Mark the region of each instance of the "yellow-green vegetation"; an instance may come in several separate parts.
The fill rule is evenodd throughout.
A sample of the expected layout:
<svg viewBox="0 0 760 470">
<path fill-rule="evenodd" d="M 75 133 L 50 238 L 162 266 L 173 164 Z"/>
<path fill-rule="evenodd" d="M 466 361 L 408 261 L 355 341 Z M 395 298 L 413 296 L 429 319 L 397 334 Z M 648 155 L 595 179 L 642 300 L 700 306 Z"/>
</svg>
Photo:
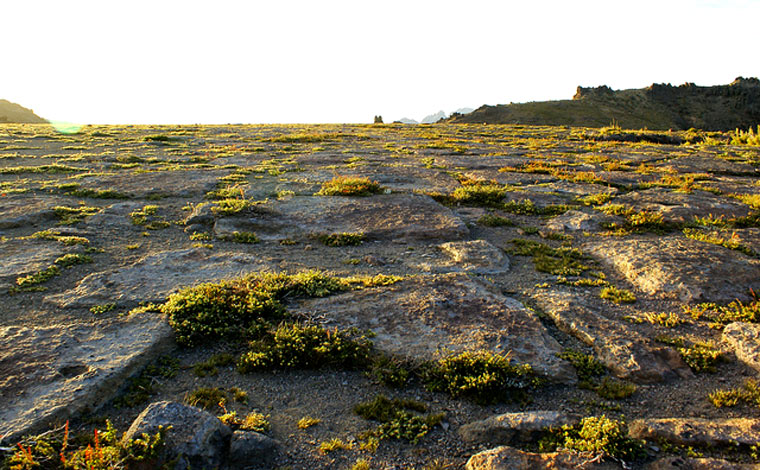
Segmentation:
<svg viewBox="0 0 760 470">
<path fill-rule="evenodd" d="M 714 233 L 710 232 L 706 232 L 691 228 L 684 228 L 683 232 L 686 237 L 699 241 L 716 245 L 722 246 L 729 249 L 741 252 L 752 257 L 760 257 L 760 255 L 748 246 L 742 244 L 736 237 L 736 233 L 732 234 L 729 238 L 725 238 Z"/>
<path fill-rule="evenodd" d="M 61 273 L 61 268 L 68 268 L 80 264 L 93 263 L 93 258 L 87 255 L 76 253 L 70 253 L 62 256 L 56 259 L 53 264 L 44 269 L 32 274 L 15 279 L 19 290 L 27 290 L 48 281 Z"/>
<path fill-rule="evenodd" d="M 613 235 L 625 235 L 629 233 L 635 233 L 650 232 L 658 234 L 663 234 L 679 228 L 679 224 L 665 222 L 662 214 L 645 210 L 637 211 L 629 207 L 622 204 L 605 204 L 607 205 L 593 207 L 595 209 L 604 212 L 605 214 L 625 217 L 626 219 L 622 225 L 615 222 L 607 224 L 605 224 L 605 228 L 609 229 Z"/>
<path fill-rule="evenodd" d="M 689 315 L 695 320 L 707 320 L 717 325 L 724 325 L 733 322 L 738 322 L 760 323 L 760 300 L 756 299 L 748 303 L 737 300 L 725 305 L 719 305 L 715 303 L 702 303 L 694 305 L 687 305 L 682 307 L 684 312 Z"/>
<path fill-rule="evenodd" d="M 512 220 L 493 214 L 489 213 L 482 216 L 477 220 L 477 223 L 484 226 L 493 227 L 514 226 L 515 224 Z"/>
<path fill-rule="evenodd" d="M 85 237 L 78 236 L 64 235 L 58 231 L 49 229 L 36 232 L 28 236 L 28 238 L 47 240 L 57 241 L 67 246 L 78 245 L 88 245 L 90 240 Z"/>
<path fill-rule="evenodd" d="M 565 349 L 562 353 L 558 353 L 557 356 L 562 359 L 567 360 L 575 369 L 580 383 L 593 381 L 595 377 L 603 376 L 606 372 L 606 369 L 603 363 L 594 358 L 592 355 L 571 349 Z"/>
<path fill-rule="evenodd" d="M 551 452 L 561 448 L 596 454 L 601 454 L 626 461 L 634 461 L 647 456 L 642 442 L 628 438 L 625 423 L 603 416 L 583 418 L 577 426 L 566 426 L 556 429 L 550 429 L 549 434 L 539 442 L 540 451 Z"/>
<path fill-rule="evenodd" d="M 357 246 L 362 244 L 365 239 L 365 235 L 362 233 L 353 233 L 343 232 L 345 233 L 323 234 L 318 235 L 317 238 L 320 242 L 327 246 L 333 247 L 352 246 Z"/>
<path fill-rule="evenodd" d="M 211 376 L 219 374 L 217 367 L 223 367 L 234 364 L 235 360 L 233 355 L 226 353 L 220 353 L 212 356 L 206 361 L 200 362 L 193 366 L 193 372 L 199 377 Z"/>
<path fill-rule="evenodd" d="M 758 124 L 757 133 L 750 127 L 747 132 L 736 128 L 736 130 L 731 137 L 731 145 L 741 145 L 760 146 L 760 126 Z"/>
<path fill-rule="evenodd" d="M 749 379 L 740 387 L 713 391 L 708 396 L 709 401 L 716 407 L 732 407 L 740 404 L 760 406 L 760 382 L 754 379 Z"/>
<path fill-rule="evenodd" d="M 219 215 L 223 215 L 227 216 L 240 214 L 251 209 L 260 203 L 259 202 L 243 198 L 223 198 L 215 201 L 211 209 L 212 212 Z"/>
<path fill-rule="evenodd" d="M 578 249 L 566 246 L 562 246 L 558 248 L 553 248 L 548 245 L 530 240 L 515 239 L 511 242 L 516 246 L 511 250 L 512 254 L 523 256 L 531 256 L 533 259 L 534 266 L 537 271 L 564 276 L 577 276 L 591 268 L 581 262 L 588 258 Z"/>
<path fill-rule="evenodd" d="M 260 241 L 256 234 L 251 232 L 241 232 L 235 231 L 230 234 L 222 237 L 224 240 L 233 242 L 237 243 L 248 244 L 252 244 L 259 243 Z"/>
<path fill-rule="evenodd" d="M 81 188 L 76 185 L 76 188 L 70 188 L 65 194 L 70 196 L 87 198 L 102 199 L 130 199 L 129 195 L 113 190 L 104 190 Z"/>
<path fill-rule="evenodd" d="M 608 300 L 618 304 L 623 303 L 634 303 L 636 300 L 636 296 L 631 292 L 627 290 L 618 288 L 613 286 L 607 286 L 602 289 L 600 293 L 600 298 Z"/>
<path fill-rule="evenodd" d="M 671 312 L 669 313 L 662 312 L 660 313 L 648 312 L 643 315 L 643 320 L 655 325 L 663 326 L 667 328 L 672 328 L 684 323 L 687 322 L 681 318 L 676 314 Z"/>
<path fill-rule="evenodd" d="M 294 368 L 299 369 L 314 369 L 324 367 L 336 367 L 352 369 L 365 367 L 368 363 L 371 346 L 370 340 L 356 329 L 338 330 L 340 329 L 329 330 L 317 325 L 303 325 L 296 323 L 282 323 L 278 327 L 263 334 L 261 338 L 250 343 L 250 350 L 239 359 L 238 370 L 243 373 L 259 370 L 282 369 Z"/>
<path fill-rule="evenodd" d="M 630 382 L 609 377 L 603 377 L 601 382 L 596 385 L 593 389 L 600 397 L 612 400 L 618 400 L 626 398 L 632 395 L 637 389 L 636 385 Z"/>
<path fill-rule="evenodd" d="M 113 310 L 118 306 L 114 303 L 109 303 L 103 304 L 93 306 L 89 310 L 92 314 L 97 315 L 101 315 Z"/>
<path fill-rule="evenodd" d="M 249 431 L 253 431 L 261 433 L 269 432 L 271 425 L 269 421 L 269 416 L 258 412 L 254 411 L 247 414 L 240 424 L 240 429 Z"/>
<path fill-rule="evenodd" d="M 380 185 L 380 184 L 365 177 L 353 177 L 339 176 L 322 184 L 321 190 L 314 194 L 322 196 L 354 196 L 363 197 L 381 193 L 385 190 Z"/>
<path fill-rule="evenodd" d="M 351 470 L 370 470 L 370 461 L 364 458 L 360 458 L 352 465 Z"/>
<path fill-rule="evenodd" d="M 432 391 L 446 392 L 455 397 L 462 397 L 471 399 L 477 403 L 483 404 L 505 402 L 516 399 L 523 400 L 527 397 L 526 392 L 541 384 L 541 380 L 537 377 L 529 364 L 516 364 L 511 361 L 508 356 L 482 350 L 480 351 L 471 351 L 445 357 L 428 365 L 423 375 L 427 387 Z"/>
<path fill-rule="evenodd" d="M 51 165 L 29 166 L 21 166 L 0 168 L 0 174 L 12 174 L 35 173 L 44 173 L 55 174 L 79 172 L 87 171 L 83 168 L 82 168 L 58 164 L 49 164 Z"/>
<path fill-rule="evenodd" d="M 2 467 L 11 470 L 107 470 L 157 468 L 166 469 L 169 465 L 159 465 L 159 456 L 165 444 L 167 433 L 171 433 L 171 428 L 159 427 L 155 435 L 143 434 L 139 437 L 127 440 L 121 439 L 109 420 L 105 422 L 105 429 L 96 430 L 90 435 L 71 436 L 69 430 L 69 421 L 63 427 L 48 431 L 38 436 L 27 436 L 20 441 L 2 463 Z"/>
<path fill-rule="evenodd" d="M 386 286 L 392 285 L 404 279 L 404 276 L 382 274 L 378 274 L 374 276 L 352 276 L 341 278 L 340 282 L 348 287 L 355 288 Z"/>
<path fill-rule="evenodd" d="M 322 454 L 326 454 L 340 450 L 349 450 L 353 449 L 353 445 L 350 443 L 348 443 L 339 438 L 333 438 L 326 441 L 321 442 L 318 447 L 318 451 Z"/>
<path fill-rule="evenodd" d="M 322 420 L 318 418 L 314 418 L 309 416 L 305 416 L 300 419 L 297 423 L 297 427 L 300 429 L 307 429 L 314 426 L 318 425 Z"/>
<path fill-rule="evenodd" d="M 209 241 L 213 239 L 212 235 L 206 232 L 193 232 L 189 237 L 191 241 Z"/>
<path fill-rule="evenodd" d="M 725 356 L 721 350 L 715 347 L 712 343 L 699 341 L 691 342 L 682 337 L 674 337 L 662 335 L 655 338 L 659 341 L 674 347 L 679 353 L 686 364 L 695 372 L 715 372 L 717 363 L 725 360 Z"/>
<path fill-rule="evenodd" d="M 95 214 L 101 209 L 83 205 L 78 207 L 57 206 L 53 208 L 54 213 L 59 220 L 59 225 L 71 225 L 80 221 L 86 217 Z"/>
<path fill-rule="evenodd" d="M 211 411 L 217 410 L 217 407 L 224 409 L 224 406 L 228 399 L 227 394 L 223 389 L 214 387 L 199 387 L 186 396 L 185 401 L 187 404 Z"/>
<path fill-rule="evenodd" d="M 375 437 L 379 440 L 386 439 L 403 439 L 415 444 L 428 433 L 444 418 L 445 414 L 427 414 L 427 407 L 422 403 L 414 400 L 404 399 L 390 399 L 382 395 L 378 395 L 372 401 L 360 403 L 354 407 L 354 412 L 365 419 L 379 422 L 381 424 L 375 429 L 364 433 L 361 438 Z"/>
<path fill-rule="evenodd" d="M 178 343 L 185 346 L 193 346 L 208 340 L 227 338 L 233 339 L 248 336 L 254 336 L 271 326 L 271 322 L 281 321 L 285 316 L 285 306 L 281 303 L 285 298 L 310 297 L 322 297 L 347 288 L 339 280 L 316 271 L 309 271 L 291 275 L 280 273 L 255 273 L 242 278 L 225 280 L 218 283 L 207 283 L 185 289 L 170 296 L 161 307 L 161 311 L 168 315 L 170 324 L 175 331 Z"/>
<path fill-rule="evenodd" d="M 371 368 L 369 372 L 369 376 L 381 383 L 387 386 L 395 388 L 400 388 L 406 385 L 410 377 L 410 366 L 403 360 L 398 358 L 390 357 L 386 355 L 379 355 L 373 359 Z"/>
<path fill-rule="evenodd" d="M 609 202 L 612 198 L 612 195 L 609 193 L 598 193 L 585 196 L 578 198 L 578 202 L 584 205 L 589 206 L 595 206 L 605 204 Z"/>
<path fill-rule="evenodd" d="M 170 224 L 157 216 L 159 206 L 155 205 L 145 205 L 142 209 L 131 212 L 130 215 L 131 220 L 134 225 L 141 226 L 150 230 L 157 230 L 167 228 Z"/>
</svg>

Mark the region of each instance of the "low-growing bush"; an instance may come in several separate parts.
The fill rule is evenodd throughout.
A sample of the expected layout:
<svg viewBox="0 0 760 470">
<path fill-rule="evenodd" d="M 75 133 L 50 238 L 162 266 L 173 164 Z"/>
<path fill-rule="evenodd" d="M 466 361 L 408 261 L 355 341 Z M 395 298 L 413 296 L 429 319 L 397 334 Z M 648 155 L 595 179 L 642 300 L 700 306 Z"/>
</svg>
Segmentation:
<svg viewBox="0 0 760 470">
<path fill-rule="evenodd" d="M 391 400 L 382 395 L 378 395 L 374 400 L 358 404 L 354 408 L 354 412 L 365 419 L 381 422 L 379 426 L 375 429 L 363 434 L 361 438 L 374 437 L 380 440 L 388 438 L 406 440 L 415 444 L 443 419 L 444 414 L 426 414 L 428 408 L 423 404 L 414 400 L 396 399 Z"/>
<path fill-rule="evenodd" d="M 623 303 L 632 303 L 636 301 L 636 297 L 633 293 L 629 291 L 624 289 L 620 289 L 613 286 L 608 286 L 603 288 L 599 294 L 600 298 L 608 300 L 618 304 Z"/>
<path fill-rule="evenodd" d="M 322 196 L 358 196 L 362 197 L 380 193 L 384 190 L 378 183 L 365 177 L 351 177 L 339 176 L 322 184 L 321 189 L 315 194 Z"/>
<path fill-rule="evenodd" d="M 345 233 L 325 234 L 321 234 L 317 236 L 317 239 L 326 246 L 336 247 L 349 246 L 357 246 L 362 244 L 365 239 L 365 235 L 362 233 Z"/>
<path fill-rule="evenodd" d="M 591 268 L 585 264 L 581 262 L 588 258 L 579 250 L 575 248 L 563 246 L 558 248 L 553 248 L 548 245 L 530 240 L 515 239 L 511 242 L 516 246 L 512 250 L 512 254 L 524 256 L 531 256 L 533 259 L 534 266 L 537 271 L 564 276 L 577 276 Z"/>
<path fill-rule="evenodd" d="M 506 355 L 497 354 L 487 351 L 474 351 L 461 353 L 443 358 L 429 365 L 424 374 L 424 379 L 428 388 L 432 391 L 439 391 L 446 392 L 455 397 L 463 397 L 470 398 L 480 404 L 496 403 L 526 398 L 526 391 L 538 386 L 541 382 L 529 364 L 513 364 Z"/>
<path fill-rule="evenodd" d="M 624 423 L 602 416 L 597 417 L 585 417 L 577 426 L 564 426 L 560 428 L 550 430 L 550 434 L 539 442 L 539 446 L 542 451 L 549 452 L 563 448 L 583 452 L 589 452 L 620 459 L 627 461 L 634 461 L 647 456 L 641 441 L 628 438 Z"/>
</svg>

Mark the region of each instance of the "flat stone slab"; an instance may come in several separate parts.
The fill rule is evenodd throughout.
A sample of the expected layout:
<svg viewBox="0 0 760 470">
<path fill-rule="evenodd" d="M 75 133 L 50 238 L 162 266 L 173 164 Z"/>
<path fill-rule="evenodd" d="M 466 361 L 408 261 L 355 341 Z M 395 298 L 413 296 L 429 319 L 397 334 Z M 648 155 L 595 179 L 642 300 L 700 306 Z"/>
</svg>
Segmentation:
<svg viewBox="0 0 760 470">
<path fill-rule="evenodd" d="M 165 170 L 145 172 L 134 172 L 127 177 L 122 173 L 116 175 L 82 179 L 82 188 L 95 189 L 109 189 L 135 197 L 143 197 L 162 194 L 181 197 L 188 197 L 200 195 L 215 189 L 218 178 L 230 174 L 231 170 L 219 170 L 208 169 L 204 170 Z"/>
<path fill-rule="evenodd" d="M 691 373 L 688 367 L 681 359 L 678 353 L 670 347 L 659 345 L 640 335 L 623 323 L 606 317 L 590 302 L 580 295 L 558 290 L 550 292 L 541 292 L 532 298 L 543 311 L 553 319 L 558 328 L 574 336 L 594 349 L 599 360 L 617 377 L 643 383 L 651 383 L 679 377 L 690 377 Z"/>
<path fill-rule="evenodd" d="M 504 251 L 494 246 L 490 243 L 484 240 L 475 240 L 471 241 L 462 241 L 450 242 L 439 245 L 439 247 L 443 252 L 453 263 L 452 268 L 467 272 L 471 272 L 481 274 L 490 274 L 503 273 L 508 271 L 510 267 L 509 259 Z"/>
<path fill-rule="evenodd" d="M 646 466 L 646 470 L 756 470 L 760 469 L 760 464 L 744 464 L 726 461 L 721 459 L 707 458 L 666 457 L 657 460 Z"/>
<path fill-rule="evenodd" d="M 66 247 L 60 243 L 56 242 L 37 240 L 12 239 L 0 242 L 0 289 L 4 290 L 15 285 L 15 281 L 18 277 L 37 272 L 51 265 L 58 257 L 62 256 L 68 251 Z"/>
<path fill-rule="evenodd" d="M 632 421 L 628 426 L 629 436 L 636 439 L 657 440 L 664 440 L 678 445 L 693 446 L 729 445 L 736 446 L 737 444 L 751 446 L 760 442 L 760 419 L 744 418 L 719 419 L 683 418 L 663 418 L 661 419 L 645 419 Z"/>
<path fill-rule="evenodd" d="M 20 196 L 0 199 L 0 229 L 8 229 L 37 226 L 42 223 L 48 222 L 57 219 L 53 209 L 59 201 L 54 197 L 29 197 L 25 195 Z"/>
<path fill-rule="evenodd" d="M 741 322 L 735 322 L 726 326 L 723 331 L 722 336 L 723 341 L 729 344 L 734 352 L 738 360 L 746 364 L 756 370 L 760 372 L 760 325 L 751 323 Z"/>
<path fill-rule="evenodd" d="M 500 353 L 511 353 L 510 357 L 516 362 L 530 364 L 537 373 L 555 382 L 573 383 L 577 380 L 573 369 L 568 363 L 557 358 L 556 354 L 563 349 L 548 333 L 534 313 L 516 300 L 492 291 L 484 284 L 465 274 L 451 273 L 439 275 L 416 276 L 389 286 L 354 291 L 321 299 L 310 299 L 296 307 L 293 311 L 320 317 L 329 325 L 372 330 L 377 335 L 373 340 L 376 348 L 386 353 L 416 360 L 431 360 L 440 349 L 451 352 L 484 349 Z"/>
<path fill-rule="evenodd" d="M 602 222 L 612 221 L 616 218 L 599 212 L 591 213 L 575 210 L 570 210 L 563 214 L 550 219 L 546 224 L 547 229 L 560 232 L 571 231 L 569 232 L 584 231 L 595 231 L 599 229 Z"/>
<path fill-rule="evenodd" d="M 522 451 L 511 447 L 503 446 L 484 451 L 474 455 L 469 459 L 465 466 L 465 470 L 606 470 L 619 469 L 622 467 L 610 462 L 601 462 L 587 455 L 571 452 L 535 453 Z"/>
<path fill-rule="evenodd" d="M 242 276 L 250 272 L 271 269 L 270 265 L 249 254 L 233 252 L 215 252 L 200 248 L 193 248 L 148 255 L 133 265 L 105 272 L 91 274 L 81 280 L 75 288 L 60 294 L 45 297 L 46 301 L 65 308 L 84 308 L 107 303 L 114 303 L 120 306 L 134 306 L 141 302 L 161 302 L 172 293 L 182 288 L 201 283 Z"/>
<path fill-rule="evenodd" d="M 658 237 L 627 237 L 623 239 L 611 237 L 586 243 L 583 247 L 584 252 L 593 255 L 622 274 L 634 285 L 649 295 L 686 302 L 728 302 L 738 299 L 748 301 L 750 289 L 760 290 L 760 262 L 733 250 L 675 235 Z"/>
<path fill-rule="evenodd" d="M 491 445 L 507 445 L 513 442 L 527 442 L 537 439 L 549 427 L 557 428 L 566 425 L 574 425 L 580 422 L 580 417 L 560 411 L 541 410 L 535 411 L 506 413 L 466 424 L 460 427 L 458 431 L 459 436 L 467 443 L 479 443 Z"/>
<path fill-rule="evenodd" d="M 664 220 L 668 222 L 691 222 L 696 217 L 705 217 L 709 215 L 728 218 L 746 216 L 751 211 L 748 206 L 736 200 L 723 196 L 717 196 L 708 192 L 695 190 L 689 193 L 679 192 L 669 188 L 652 188 L 648 190 L 634 191 L 618 197 L 612 202 L 616 204 L 625 204 L 637 211 L 648 211 L 657 213 L 662 215 Z"/>
<path fill-rule="evenodd" d="M 94 410 L 117 394 L 127 377 L 133 375 L 153 358 L 173 347 L 173 333 L 165 319 L 157 315 L 140 315 L 106 324 L 79 324 L 32 328 L 13 326 L 0 328 L 0 403 L 0 435 L 11 444 L 23 434 L 40 431 L 54 421 L 65 420 L 85 409 Z"/>
<path fill-rule="evenodd" d="M 249 218 L 245 225 L 262 238 L 279 239 L 309 236 L 322 233 L 360 232 L 370 239 L 390 240 L 395 239 L 423 240 L 434 239 L 457 240 L 467 237 L 469 231 L 463 221 L 449 209 L 439 204 L 428 196 L 416 194 L 390 194 L 361 198 L 330 196 L 301 196 L 271 201 L 261 206 L 265 213 Z"/>
</svg>

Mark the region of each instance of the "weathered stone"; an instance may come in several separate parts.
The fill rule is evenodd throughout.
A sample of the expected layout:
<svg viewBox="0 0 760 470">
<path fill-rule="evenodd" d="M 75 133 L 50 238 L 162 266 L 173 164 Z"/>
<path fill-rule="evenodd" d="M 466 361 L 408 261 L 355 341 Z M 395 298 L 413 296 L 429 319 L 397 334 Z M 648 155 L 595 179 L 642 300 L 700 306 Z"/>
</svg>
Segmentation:
<svg viewBox="0 0 760 470">
<path fill-rule="evenodd" d="M 0 229 L 9 229 L 35 226 L 41 223 L 50 221 L 56 218 L 55 212 L 52 209 L 57 201 L 53 198 L 31 197 L 19 197 L 15 198 L 5 198 L 0 201 Z"/>
<path fill-rule="evenodd" d="M 113 204 L 101 210 L 101 211 L 86 218 L 84 224 L 88 229 L 97 231 L 101 230 L 105 227 L 111 228 L 127 229 L 143 231 L 143 227 L 133 224 L 129 217 L 130 213 L 142 209 L 147 203 L 127 201 Z"/>
<path fill-rule="evenodd" d="M 657 440 L 664 440 L 678 445 L 695 446 L 730 445 L 754 445 L 760 442 L 760 419 L 744 418 L 721 419 L 681 418 L 664 418 L 662 419 L 645 419 L 632 421 L 628 427 L 630 437 L 638 439 Z"/>
<path fill-rule="evenodd" d="M 650 295 L 663 298 L 677 299 L 686 302 L 703 301 L 726 302 L 737 299 L 750 300 L 750 287 L 760 291 L 760 261 L 729 249 L 679 236 L 647 237 L 638 236 L 622 239 L 612 238 L 586 243 L 582 250 L 595 256 L 621 273 L 635 286 Z"/>
<path fill-rule="evenodd" d="M 120 174 L 112 176 L 101 176 L 88 179 L 86 184 L 95 189 L 108 188 L 120 193 L 140 197 L 165 194 L 182 197 L 189 197 L 203 194 L 216 188 L 218 178 L 229 174 L 231 170 L 215 170 L 211 169 L 197 170 L 174 169 L 170 171 L 143 172 L 130 174 L 127 178 Z"/>
<path fill-rule="evenodd" d="M 592 456 L 570 452 L 536 453 L 522 451 L 511 447 L 502 446 L 473 455 L 466 464 L 466 470 L 584 470 L 609 470 L 622 468 L 615 464 L 610 462 L 602 462 Z"/>
<path fill-rule="evenodd" d="M 78 308 L 107 303 L 114 303 L 125 306 L 133 306 L 141 302 L 158 302 L 164 300 L 169 294 L 182 288 L 200 283 L 240 276 L 250 272 L 270 269 L 269 265 L 252 255 L 232 252 L 216 253 L 200 248 L 193 248 L 148 255 L 133 265 L 111 271 L 91 274 L 81 280 L 75 288 L 60 294 L 46 297 L 45 300 L 62 307 Z"/>
<path fill-rule="evenodd" d="M 459 428 L 458 433 L 465 442 L 472 443 L 479 443 L 491 445 L 506 445 L 515 442 L 526 442 L 538 439 L 545 430 L 550 427 L 559 427 L 565 425 L 574 425 L 580 422 L 580 417 L 559 411 L 530 411 L 509 413 L 491 417 L 487 419 L 466 424 Z"/>
<path fill-rule="evenodd" d="M 214 223 L 214 215 L 211 209 L 214 206 L 210 203 L 202 203 L 194 206 L 190 215 L 186 218 L 184 222 L 186 226 L 195 225 L 210 225 Z"/>
<path fill-rule="evenodd" d="M 38 240 L 9 239 L 11 240 L 0 241 L 0 288 L 7 288 L 13 286 L 18 277 L 37 272 L 49 266 L 68 250 L 61 243 Z"/>
<path fill-rule="evenodd" d="M 730 462 L 722 459 L 706 458 L 665 457 L 657 460 L 646 466 L 646 470 L 756 470 L 760 469 L 760 465 L 756 464 L 745 464 Z"/>
<path fill-rule="evenodd" d="M 158 355 L 173 347 L 172 331 L 162 316 L 140 315 L 117 321 L 111 324 L 91 325 L 79 324 L 32 328 L 17 326 L 0 328 L 0 401 L 4 404 L 0 409 L 0 434 L 10 441 L 25 433 L 38 431 L 55 420 L 65 420 L 84 409 L 94 410 L 113 397 L 124 384 L 125 379 Z"/>
<path fill-rule="evenodd" d="M 457 268 L 467 272 L 472 272 L 482 274 L 487 274 L 502 273 L 508 271 L 510 266 L 509 259 L 502 250 L 495 247 L 485 240 L 476 240 L 472 241 L 466 241 L 450 242 L 439 245 L 440 249 L 451 258 Z"/>
<path fill-rule="evenodd" d="M 705 217 L 709 215 L 728 218 L 746 216 L 750 211 L 749 207 L 741 202 L 724 197 L 717 196 L 708 192 L 696 190 L 689 193 L 675 191 L 669 188 L 653 188 L 645 190 L 631 192 L 618 197 L 614 200 L 614 204 L 625 204 L 638 212 L 647 211 L 661 214 L 666 222 L 692 222 L 695 217 Z"/>
<path fill-rule="evenodd" d="M 600 213 L 592 214 L 575 210 L 572 210 L 553 218 L 546 223 L 546 227 L 550 230 L 563 232 L 566 231 L 594 231 L 598 229 L 601 222 L 610 218 L 604 214 Z"/>
<path fill-rule="evenodd" d="M 669 347 L 656 344 L 632 330 L 624 323 L 607 318 L 581 296 L 562 291 L 542 292 L 533 297 L 538 306 L 553 319 L 556 325 L 562 330 L 573 335 L 594 349 L 599 359 L 616 376 L 642 383 L 650 383 L 678 377 L 689 377 L 691 373 L 676 351 Z"/>
<path fill-rule="evenodd" d="M 735 322 L 726 326 L 723 331 L 722 339 L 731 346 L 737 358 L 744 363 L 760 372 L 760 325 L 743 322 Z"/>
<path fill-rule="evenodd" d="M 454 215 L 451 210 L 440 205 L 428 196 L 415 194 L 390 194 L 361 198 L 331 196 L 295 197 L 272 201 L 262 206 L 265 210 L 269 208 L 273 214 L 260 214 L 248 220 L 247 225 L 251 231 L 264 238 L 288 238 L 311 235 L 320 233 L 361 232 L 371 239 L 408 239 L 412 240 L 445 239 L 453 240 L 465 238 L 469 232 L 463 221 Z"/>
<path fill-rule="evenodd" d="M 226 463 L 232 433 L 231 429 L 210 413 L 191 406 L 173 402 L 162 401 L 151 404 L 137 417 L 123 437 L 124 441 L 138 437 L 145 433 L 152 435 L 159 431 L 159 427 L 167 428 L 171 427 L 167 434 L 159 464 L 175 460 L 174 470 L 185 470 L 209 468 L 218 468 Z"/>
<path fill-rule="evenodd" d="M 350 292 L 321 299 L 308 300 L 293 310 L 323 317 L 328 324 L 372 330 L 377 336 L 373 339 L 376 348 L 390 354 L 420 360 L 428 360 L 440 350 L 455 352 L 482 349 L 511 354 L 511 358 L 520 363 L 528 363 L 540 374 L 557 382 L 574 382 L 576 378 L 571 366 L 555 356 L 562 348 L 548 333 L 534 313 L 516 300 L 492 291 L 485 285 L 465 274 L 450 274 L 414 277 L 389 286 Z"/>
<path fill-rule="evenodd" d="M 277 455 L 279 446 L 279 442 L 269 437 L 259 433 L 251 431 L 235 431 L 232 436 L 229 454 L 229 464 L 231 468 L 240 469 L 244 469 L 248 467 L 257 467 L 271 462 Z"/>
</svg>

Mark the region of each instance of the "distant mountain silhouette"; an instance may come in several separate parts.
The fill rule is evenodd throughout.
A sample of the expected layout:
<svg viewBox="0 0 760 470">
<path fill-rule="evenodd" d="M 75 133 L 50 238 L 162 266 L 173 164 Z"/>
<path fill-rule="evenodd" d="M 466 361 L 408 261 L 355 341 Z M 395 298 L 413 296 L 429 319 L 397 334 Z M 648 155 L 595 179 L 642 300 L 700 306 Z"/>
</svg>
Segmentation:
<svg viewBox="0 0 760 470">
<path fill-rule="evenodd" d="M 688 83 L 676 87 L 669 84 L 654 84 L 644 89 L 613 90 L 607 86 L 585 88 L 579 86 L 572 100 L 533 102 L 491 106 L 485 105 L 466 115 L 454 115 L 447 121 L 457 123 L 520 124 L 541 125 L 564 125 L 590 127 L 608 126 L 613 122 L 625 128 L 676 129 L 732 130 L 737 128 L 746 129 L 760 125 L 760 79 L 738 77 L 732 84 L 704 87 Z"/>
<path fill-rule="evenodd" d="M 10 102 L 0 98 L 0 123 L 44 123 L 48 122 L 38 116 L 31 110 L 23 107 L 15 103 Z"/>
<path fill-rule="evenodd" d="M 433 123 L 437 122 L 442 119 L 445 119 L 449 116 L 442 110 L 434 114 L 429 115 L 423 118 L 420 122 L 420 123 L 425 124 Z"/>
</svg>

